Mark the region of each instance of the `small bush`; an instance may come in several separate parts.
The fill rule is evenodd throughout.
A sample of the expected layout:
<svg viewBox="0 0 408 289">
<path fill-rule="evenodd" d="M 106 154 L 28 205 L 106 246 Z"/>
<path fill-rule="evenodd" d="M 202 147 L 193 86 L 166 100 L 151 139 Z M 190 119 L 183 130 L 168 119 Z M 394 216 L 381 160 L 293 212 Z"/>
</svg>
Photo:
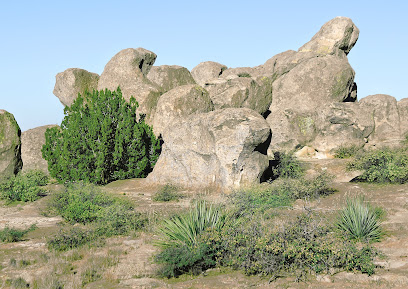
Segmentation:
<svg viewBox="0 0 408 289">
<path fill-rule="evenodd" d="M 358 180 L 370 182 L 385 183 L 406 183 L 408 180 L 408 152 L 407 148 L 400 148 L 396 149 L 386 148 L 365 152 L 357 156 L 355 160 L 348 163 L 347 168 L 350 170 L 361 170 L 365 172 L 362 175 L 358 177 Z"/>
<path fill-rule="evenodd" d="M 83 245 L 91 243 L 93 241 L 97 242 L 99 237 L 96 235 L 95 231 L 89 228 L 75 227 L 71 227 L 67 228 L 61 229 L 58 233 L 47 240 L 48 248 L 53 250 L 60 251 L 65 251 L 83 246 Z"/>
<path fill-rule="evenodd" d="M 343 159 L 353 157 L 357 155 L 357 153 L 361 151 L 362 149 L 362 148 L 356 145 L 350 145 L 346 146 L 341 146 L 335 150 L 335 152 L 334 157 L 336 158 Z"/>
<path fill-rule="evenodd" d="M 15 279 L 8 279 L 6 282 L 7 285 L 11 286 L 11 288 L 19 289 L 28 288 L 30 287 L 30 285 L 26 280 L 21 277 L 19 277 Z"/>
<path fill-rule="evenodd" d="M 276 165 L 272 167 L 273 176 L 273 180 L 280 177 L 285 178 L 301 178 L 304 174 L 305 170 L 300 161 L 296 157 L 293 152 L 279 152 L 275 154 Z"/>
<path fill-rule="evenodd" d="M 360 197 L 357 197 L 353 199 L 347 199 L 346 206 L 341 212 L 337 223 L 337 227 L 345 233 L 352 240 L 368 242 L 369 241 L 379 241 L 383 234 L 379 218 L 382 217 L 377 208 L 377 210 L 371 207 L 368 203 L 364 203 L 364 198 Z"/>
<path fill-rule="evenodd" d="M 2 230 L 0 230 L 0 241 L 7 243 L 11 242 L 15 242 L 22 241 L 24 236 L 29 232 L 30 232 L 36 229 L 37 228 L 36 225 L 32 225 L 27 229 L 24 230 L 6 227 Z"/>
<path fill-rule="evenodd" d="M 180 198 L 180 194 L 177 193 L 179 189 L 178 187 L 170 184 L 167 184 L 161 188 L 157 191 L 153 197 L 153 201 L 160 202 L 178 201 Z"/>
<path fill-rule="evenodd" d="M 249 78 L 252 76 L 248 73 L 244 72 L 243 73 L 239 73 L 238 76 L 239 77 L 245 77 Z"/>
<path fill-rule="evenodd" d="M 31 202 L 36 200 L 45 195 L 46 190 L 40 186 L 45 186 L 48 182 L 48 177 L 43 172 L 36 170 L 32 170 L 34 171 L 21 172 L 15 176 L 4 182 L 0 186 L 0 198 L 6 200 L 10 202 L 16 201 Z"/>
</svg>

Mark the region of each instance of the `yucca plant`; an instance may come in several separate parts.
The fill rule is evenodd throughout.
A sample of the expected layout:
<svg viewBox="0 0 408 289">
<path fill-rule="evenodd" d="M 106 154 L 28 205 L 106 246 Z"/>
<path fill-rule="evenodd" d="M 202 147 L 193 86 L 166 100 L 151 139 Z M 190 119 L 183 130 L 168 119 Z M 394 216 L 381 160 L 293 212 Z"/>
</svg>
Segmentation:
<svg viewBox="0 0 408 289">
<path fill-rule="evenodd" d="M 364 198 L 361 196 L 353 198 L 346 200 L 346 205 L 341 212 L 337 224 L 338 228 L 346 233 L 349 239 L 358 241 L 375 242 L 380 240 L 383 234 L 380 219 L 374 208 L 371 207 L 370 204 L 364 202 Z"/>
<path fill-rule="evenodd" d="M 196 245 L 198 236 L 208 228 L 221 229 L 224 225 L 226 221 L 226 216 L 222 213 L 220 209 L 208 204 L 204 201 L 198 201 L 190 211 L 186 214 L 177 215 L 169 219 L 165 219 L 159 229 L 160 240 L 156 242 L 157 245 L 164 248 L 170 247 L 176 244 L 185 245 L 189 247 Z"/>
</svg>

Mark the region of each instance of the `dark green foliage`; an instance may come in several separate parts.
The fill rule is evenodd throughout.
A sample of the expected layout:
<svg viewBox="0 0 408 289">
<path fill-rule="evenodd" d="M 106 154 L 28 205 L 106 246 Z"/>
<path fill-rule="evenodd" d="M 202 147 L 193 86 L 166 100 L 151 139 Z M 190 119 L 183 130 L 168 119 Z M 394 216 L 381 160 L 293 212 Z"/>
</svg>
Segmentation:
<svg viewBox="0 0 408 289">
<path fill-rule="evenodd" d="M 337 149 L 336 150 L 334 156 L 337 158 L 342 159 L 349 158 L 355 156 L 358 152 L 362 150 L 362 148 L 358 146 L 354 145 L 351 145 L 347 146 L 342 146 Z"/>
<path fill-rule="evenodd" d="M 353 199 L 347 199 L 346 205 L 340 213 L 337 223 L 337 227 L 346 234 L 348 238 L 358 241 L 363 241 L 367 242 L 372 241 L 376 242 L 380 240 L 383 234 L 380 219 L 383 213 L 381 210 L 371 207 L 369 203 L 365 203 L 363 197 L 357 197 Z"/>
<path fill-rule="evenodd" d="M 110 236 L 127 234 L 143 228 L 147 221 L 146 217 L 135 211 L 133 205 L 127 200 L 102 192 L 101 189 L 91 184 L 82 183 L 68 184 L 65 190 L 54 194 L 48 205 L 49 212 L 61 215 L 68 223 L 73 224 L 80 223 L 86 227 L 75 227 L 62 230 L 55 236 L 48 240 L 49 247 L 58 250 L 65 250 L 81 246 L 94 240 L 102 239 Z"/>
<path fill-rule="evenodd" d="M 301 178 L 304 174 L 305 170 L 300 161 L 296 157 L 293 152 L 279 152 L 274 154 L 275 156 L 275 164 L 272 169 L 273 173 L 273 180 L 279 177 L 288 178 Z"/>
<path fill-rule="evenodd" d="M 347 165 L 349 170 L 361 170 L 365 172 L 362 175 L 358 177 L 358 180 L 370 182 L 383 183 L 406 183 L 408 180 L 408 148 L 402 148 L 395 149 L 387 148 L 382 148 L 384 149 L 373 150 L 360 154 L 351 162 Z"/>
<path fill-rule="evenodd" d="M 142 116 L 138 121 L 136 110 L 138 105 L 134 98 L 130 99 L 129 103 L 125 101 L 119 88 L 112 92 L 108 90 L 102 91 L 85 92 L 84 96 L 79 95 L 72 105 L 64 109 L 65 116 L 60 128 L 56 127 L 48 129 L 45 134 L 46 142 L 42 150 L 43 156 L 48 162 L 48 167 L 51 175 L 62 182 L 81 180 L 97 184 L 104 184 L 116 180 L 138 177 L 145 177 L 153 168 L 158 158 L 160 149 L 160 142 L 154 135 L 151 127 L 146 124 Z"/>
<path fill-rule="evenodd" d="M 46 191 L 45 189 L 40 187 L 46 185 L 48 182 L 48 178 L 42 171 L 32 170 L 34 171 L 21 172 L 15 176 L 0 184 L 0 198 L 6 200 L 10 202 L 17 201 L 21 201 L 25 202 L 30 201 L 34 201 L 45 195 Z"/>
<path fill-rule="evenodd" d="M 27 229 L 24 230 L 6 227 L 2 230 L 0 230 L 0 241 L 8 243 L 9 242 L 16 242 L 21 241 L 26 234 L 36 229 L 37 228 L 36 225 L 32 225 Z"/>
<path fill-rule="evenodd" d="M 160 202 L 165 202 L 174 201 L 172 200 L 178 201 L 180 197 L 180 194 L 177 193 L 179 189 L 178 187 L 170 184 L 166 184 L 155 193 L 153 197 L 153 201 Z"/>
<path fill-rule="evenodd" d="M 238 77 L 245 77 L 249 78 L 252 76 L 248 73 L 244 72 L 245 73 L 240 73 L 239 72 Z"/>
</svg>

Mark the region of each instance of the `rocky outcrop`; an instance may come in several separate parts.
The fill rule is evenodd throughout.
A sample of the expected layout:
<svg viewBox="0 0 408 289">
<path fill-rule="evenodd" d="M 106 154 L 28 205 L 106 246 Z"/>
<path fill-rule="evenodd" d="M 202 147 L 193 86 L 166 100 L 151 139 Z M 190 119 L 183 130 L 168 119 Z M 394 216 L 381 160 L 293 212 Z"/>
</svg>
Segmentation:
<svg viewBox="0 0 408 289">
<path fill-rule="evenodd" d="M 268 109 L 272 101 L 272 82 L 268 77 L 262 76 L 255 79 L 248 77 L 236 77 L 228 80 L 221 78 L 208 81 L 204 87 L 209 93 L 211 99 L 214 104 L 215 109 L 220 109 L 232 107 L 239 108 L 246 107 L 254 110 L 261 114 L 265 113 Z"/>
<path fill-rule="evenodd" d="M 163 65 L 161 66 L 153 66 L 150 71 L 147 75 L 147 78 L 151 81 L 156 84 L 165 92 L 169 91 L 176 87 L 189 84 L 194 84 L 196 83 L 187 68 L 175 65 Z"/>
<path fill-rule="evenodd" d="M 106 65 L 103 72 L 100 77 L 98 84 L 98 90 L 106 89 L 115 90 L 120 86 L 124 99 L 129 100 L 133 96 L 140 105 L 138 112 L 146 114 L 148 121 L 154 112 L 158 99 L 162 93 L 160 87 L 146 78 L 156 58 L 156 54 L 143 48 L 132 49 L 134 48 L 129 48 L 121 51 L 114 56 Z"/>
<path fill-rule="evenodd" d="M 408 98 L 405 98 L 398 101 L 398 108 L 400 119 L 400 128 L 401 136 L 404 140 L 408 140 Z"/>
<path fill-rule="evenodd" d="M 268 124 L 258 113 L 246 108 L 228 108 L 202 114 L 194 115 L 175 123 L 163 133 L 164 146 L 159 159 L 153 171 L 148 177 L 149 181 L 162 183 L 169 182 L 192 186 L 203 186 L 214 185 L 229 188 L 248 183 L 258 182 L 268 165 L 268 158 L 260 145 L 266 142 L 271 133 Z"/>
<path fill-rule="evenodd" d="M 21 152 L 21 131 L 13 115 L 5 110 L 0 110 L 0 181 L 4 180 L 16 174 L 20 171 L 22 167 Z"/>
<path fill-rule="evenodd" d="M 161 96 L 158 102 L 153 122 L 153 128 L 155 135 L 159 136 L 170 126 L 172 126 L 175 121 L 179 121 L 184 118 L 192 114 L 203 113 L 208 112 L 213 110 L 213 105 L 207 91 L 195 83 L 189 85 L 179 86 L 169 91 Z"/>
<path fill-rule="evenodd" d="M 198 85 L 203 86 L 207 83 L 206 82 L 212 79 L 218 78 L 227 68 L 226 66 L 216 62 L 208 61 L 207 62 L 203 62 L 194 67 L 191 71 L 192 76 Z"/>
<path fill-rule="evenodd" d="M 69 68 L 63 72 L 56 74 L 56 81 L 54 89 L 53 94 L 58 97 L 61 103 L 65 106 L 71 106 L 74 101 L 78 96 L 78 92 L 82 95 L 86 90 L 91 92 L 98 87 L 99 74 L 89 72 L 83 69 L 75 68 Z"/>
<path fill-rule="evenodd" d="M 55 125 L 48 125 L 35 128 L 22 132 L 21 139 L 21 155 L 23 163 L 23 171 L 34 170 L 40 170 L 49 175 L 48 169 L 48 165 L 47 161 L 42 158 L 42 148 L 45 143 L 45 131 L 49 128 L 57 126 Z"/>
</svg>

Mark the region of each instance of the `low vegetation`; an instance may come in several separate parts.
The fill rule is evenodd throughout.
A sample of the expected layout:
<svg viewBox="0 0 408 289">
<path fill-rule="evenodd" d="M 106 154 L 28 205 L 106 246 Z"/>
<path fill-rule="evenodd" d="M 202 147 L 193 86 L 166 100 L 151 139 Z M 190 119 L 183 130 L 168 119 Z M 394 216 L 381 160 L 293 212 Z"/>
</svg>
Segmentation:
<svg viewBox="0 0 408 289">
<path fill-rule="evenodd" d="M 152 199 L 157 202 L 161 202 L 178 201 L 181 197 L 182 196 L 178 193 L 179 189 L 177 186 L 170 184 L 166 184 L 157 191 L 154 195 Z"/>
<path fill-rule="evenodd" d="M 24 236 L 28 233 L 36 229 L 36 225 L 32 225 L 27 229 L 23 230 L 14 228 L 6 227 L 2 230 L 0 230 L 0 241 L 5 243 L 16 242 L 23 240 Z"/>
<path fill-rule="evenodd" d="M 5 200 L 8 202 L 22 201 L 23 202 L 31 202 L 36 200 L 40 198 L 46 194 L 46 190 L 42 187 L 47 184 L 49 180 L 48 176 L 41 171 L 37 170 L 34 170 L 26 172 L 21 172 L 4 182 L 0 184 L 0 198 Z"/>
<path fill-rule="evenodd" d="M 356 156 L 354 160 L 350 161 L 348 165 L 348 170 L 362 170 L 363 174 L 357 178 L 358 180 L 376 183 L 406 183 L 408 180 L 408 147 L 403 147 L 401 148 L 384 148 L 370 151 L 366 151 Z"/>
<path fill-rule="evenodd" d="M 344 145 L 346 146 L 342 146 L 337 149 L 336 150 L 334 156 L 336 158 L 343 159 L 350 158 L 356 156 L 359 152 L 363 151 L 362 150 L 361 146 L 353 145 Z"/>
<path fill-rule="evenodd" d="M 272 168 L 273 175 L 272 179 L 281 178 L 299 178 L 305 175 L 305 169 L 300 161 L 296 157 L 293 152 L 278 152 L 274 154 L 275 158 L 275 164 Z"/>
</svg>

